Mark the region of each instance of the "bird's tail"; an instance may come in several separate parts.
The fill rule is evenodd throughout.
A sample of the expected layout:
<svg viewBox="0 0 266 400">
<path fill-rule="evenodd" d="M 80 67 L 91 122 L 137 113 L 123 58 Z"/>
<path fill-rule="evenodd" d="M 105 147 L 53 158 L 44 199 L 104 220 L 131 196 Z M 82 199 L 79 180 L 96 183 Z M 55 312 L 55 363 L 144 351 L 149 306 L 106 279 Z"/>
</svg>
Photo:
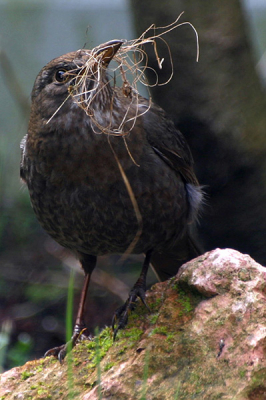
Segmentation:
<svg viewBox="0 0 266 400">
<path fill-rule="evenodd" d="M 164 281 L 175 275 L 183 264 L 198 256 L 203 253 L 199 246 L 196 242 L 190 235 L 186 235 L 179 241 L 176 246 L 171 249 L 161 253 L 157 252 L 153 252 L 151 259 L 151 264 L 153 268 L 156 275 L 160 281 Z"/>
</svg>

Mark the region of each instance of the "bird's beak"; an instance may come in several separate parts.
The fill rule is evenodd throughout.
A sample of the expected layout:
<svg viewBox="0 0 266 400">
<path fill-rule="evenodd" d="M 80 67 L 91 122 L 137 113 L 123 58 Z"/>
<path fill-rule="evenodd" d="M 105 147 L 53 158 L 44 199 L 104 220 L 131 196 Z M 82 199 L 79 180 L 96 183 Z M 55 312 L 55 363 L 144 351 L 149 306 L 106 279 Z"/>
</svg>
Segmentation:
<svg viewBox="0 0 266 400">
<path fill-rule="evenodd" d="M 98 56 L 101 56 L 101 62 L 107 67 L 121 46 L 124 42 L 123 40 L 112 40 L 101 45 L 96 48 L 95 47 L 96 53 L 94 53 Z"/>
</svg>

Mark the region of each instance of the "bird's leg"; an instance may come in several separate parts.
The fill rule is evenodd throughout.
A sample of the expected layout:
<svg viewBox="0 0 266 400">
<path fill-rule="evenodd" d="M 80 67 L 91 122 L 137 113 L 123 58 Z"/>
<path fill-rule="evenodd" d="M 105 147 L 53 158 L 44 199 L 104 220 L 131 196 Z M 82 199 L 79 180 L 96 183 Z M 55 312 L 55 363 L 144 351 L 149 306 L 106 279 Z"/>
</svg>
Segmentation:
<svg viewBox="0 0 266 400">
<path fill-rule="evenodd" d="M 152 253 L 152 250 L 149 250 L 146 254 L 145 258 L 140 275 L 138 279 L 133 287 L 130 292 L 127 301 L 120 307 L 116 310 L 112 321 L 112 325 L 114 332 L 114 340 L 115 340 L 118 330 L 124 328 L 126 325 L 128 320 L 128 316 L 131 310 L 135 308 L 137 298 L 139 297 L 145 306 L 149 309 L 145 299 L 146 285 L 146 279 L 151 257 Z"/>
<path fill-rule="evenodd" d="M 82 290 L 79 304 L 78 311 L 75 323 L 74 329 L 73 336 L 77 335 L 81 335 L 80 334 L 85 327 L 84 318 L 84 312 L 86 297 L 88 289 L 89 283 L 90 283 L 91 273 L 86 273 L 84 284 Z"/>
<path fill-rule="evenodd" d="M 96 262 L 96 257 L 87 255 L 82 255 L 80 260 L 83 268 L 85 272 L 85 279 L 82 290 L 76 320 L 72 337 L 66 344 L 53 348 L 49 350 L 45 353 L 44 357 L 51 356 L 57 357 L 61 363 L 62 363 L 67 353 L 75 346 L 77 342 L 80 337 L 82 338 L 82 333 L 85 328 L 84 319 L 84 312 L 86 297 L 91 276 L 91 274 L 95 266 Z"/>
</svg>

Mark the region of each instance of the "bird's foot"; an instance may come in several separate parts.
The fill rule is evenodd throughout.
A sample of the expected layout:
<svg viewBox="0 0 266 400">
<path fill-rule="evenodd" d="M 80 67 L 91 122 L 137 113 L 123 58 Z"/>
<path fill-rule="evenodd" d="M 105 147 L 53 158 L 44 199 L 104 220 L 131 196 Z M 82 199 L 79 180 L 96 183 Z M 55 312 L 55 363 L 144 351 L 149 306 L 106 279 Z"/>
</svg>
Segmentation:
<svg viewBox="0 0 266 400">
<path fill-rule="evenodd" d="M 112 327 L 114 332 L 113 339 L 115 340 L 117 334 L 119 330 L 124 328 L 127 324 L 128 320 L 128 317 L 130 313 L 136 306 L 137 298 L 140 298 L 142 302 L 150 312 L 150 309 L 147 304 L 145 299 L 145 295 L 146 289 L 143 285 L 139 285 L 138 282 L 132 289 L 129 294 L 129 296 L 126 302 L 120 307 L 115 311 L 112 321 Z"/>
<path fill-rule="evenodd" d="M 44 354 L 44 358 L 49 356 L 53 356 L 57 358 L 58 358 L 59 362 L 62 364 L 66 356 L 72 349 L 77 343 L 77 342 L 81 340 L 88 339 L 88 337 L 83 333 L 85 329 L 77 329 L 77 327 L 75 327 L 74 332 L 70 340 L 66 343 L 60 346 L 56 347 L 53 348 L 49 350 Z"/>
</svg>

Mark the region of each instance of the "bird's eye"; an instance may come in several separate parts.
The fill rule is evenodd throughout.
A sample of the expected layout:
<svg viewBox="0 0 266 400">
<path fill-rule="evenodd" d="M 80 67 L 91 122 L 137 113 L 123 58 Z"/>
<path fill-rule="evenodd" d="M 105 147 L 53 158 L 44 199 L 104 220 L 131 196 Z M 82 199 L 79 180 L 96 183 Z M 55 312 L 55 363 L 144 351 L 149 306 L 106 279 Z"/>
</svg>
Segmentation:
<svg viewBox="0 0 266 400">
<path fill-rule="evenodd" d="M 66 73 L 67 70 L 63 69 L 59 69 L 61 70 L 57 70 L 55 74 L 55 80 L 60 83 L 62 83 L 66 82 L 69 78 L 69 77 Z"/>
</svg>

